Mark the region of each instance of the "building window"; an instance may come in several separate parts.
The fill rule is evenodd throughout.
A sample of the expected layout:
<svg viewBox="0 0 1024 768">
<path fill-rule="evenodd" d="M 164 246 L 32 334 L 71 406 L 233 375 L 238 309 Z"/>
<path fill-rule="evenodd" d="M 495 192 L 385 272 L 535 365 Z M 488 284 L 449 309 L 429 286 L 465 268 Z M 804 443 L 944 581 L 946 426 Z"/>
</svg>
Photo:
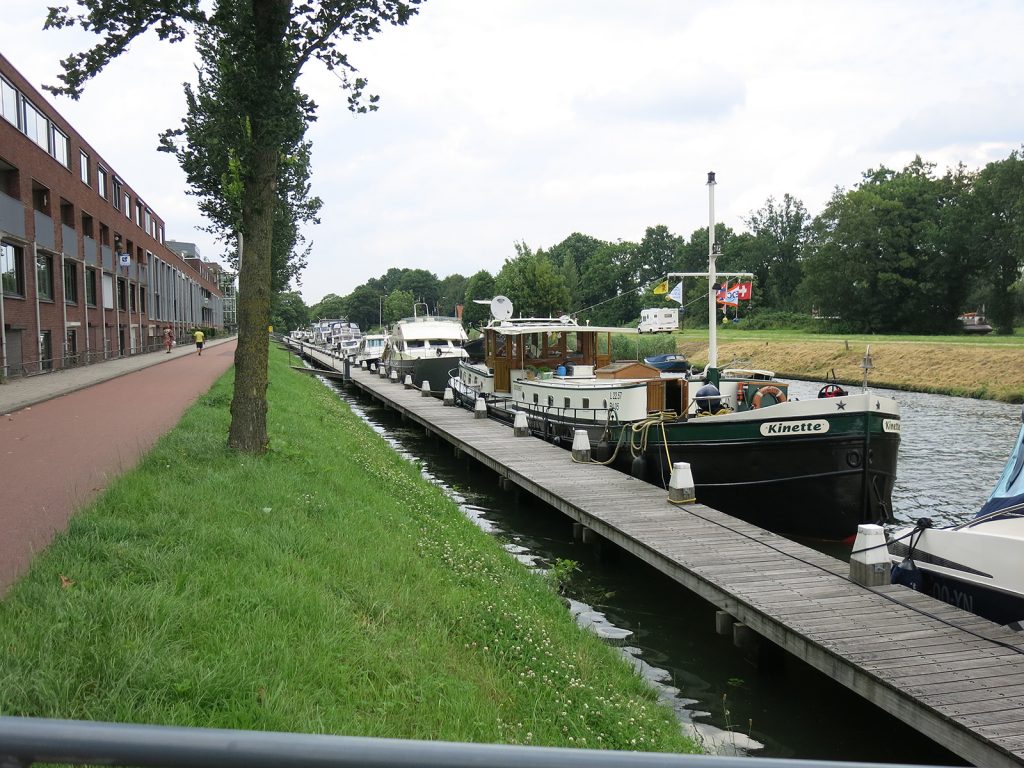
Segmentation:
<svg viewBox="0 0 1024 768">
<path fill-rule="evenodd" d="M 125 310 L 127 297 L 127 282 L 122 278 L 118 278 L 117 283 L 117 309 L 121 311 Z"/>
<path fill-rule="evenodd" d="M 36 263 L 37 275 L 37 294 L 40 299 L 52 300 L 54 294 L 53 271 L 53 260 L 51 256 L 41 253 L 37 255 Z"/>
<path fill-rule="evenodd" d="M 52 132 L 51 153 L 53 157 L 65 167 L 70 169 L 70 156 L 68 136 L 54 126 Z"/>
<path fill-rule="evenodd" d="M 146 207 L 144 214 L 144 218 L 145 224 L 144 228 L 148 233 L 152 233 L 151 224 L 151 211 Z"/>
<path fill-rule="evenodd" d="M 144 314 L 147 310 L 146 303 L 146 288 L 139 285 L 139 312 Z"/>
<path fill-rule="evenodd" d="M 129 300 L 130 304 L 129 309 L 130 312 L 136 312 L 137 310 L 136 285 L 129 285 Z"/>
<path fill-rule="evenodd" d="M 123 199 L 123 209 L 124 215 L 130 219 L 131 215 L 131 198 L 129 192 L 124 192 Z"/>
<path fill-rule="evenodd" d="M 23 130 L 26 135 L 39 146 L 46 151 L 50 152 L 49 137 L 49 122 L 44 115 L 40 112 L 27 100 L 23 98 L 22 101 L 24 112 L 24 125 Z"/>
<path fill-rule="evenodd" d="M 22 251 L 20 247 L 5 242 L 0 244 L 0 280 L 2 284 L 3 294 L 17 296 L 25 296 L 25 290 L 24 265 L 23 267 Z"/>
<path fill-rule="evenodd" d="M 103 167 L 97 167 L 97 193 L 106 200 L 108 197 L 108 173 Z"/>
<path fill-rule="evenodd" d="M 17 127 L 19 125 L 17 105 L 18 103 L 18 92 L 7 80 L 0 78 L 0 113 L 4 118 Z"/>
<path fill-rule="evenodd" d="M 77 303 L 78 299 L 77 288 L 77 265 L 74 261 L 65 260 L 63 264 L 64 268 L 64 289 L 65 301 L 68 303 Z"/>
<path fill-rule="evenodd" d="M 86 303 L 88 306 L 95 307 L 97 303 L 96 294 L 97 285 L 96 280 L 96 269 L 86 269 L 85 276 L 85 289 Z"/>
<path fill-rule="evenodd" d="M 140 201 L 136 201 L 136 225 L 142 228 L 143 214 L 143 206 Z"/>
<path fill-rule="evenodd" d="M 80 175 L 82 182 L 91 187 L 90 176 L 90 170 L 89 165 L 90 159 L 88 154 L 83 151 L 80 151 Z"/>
</svg>

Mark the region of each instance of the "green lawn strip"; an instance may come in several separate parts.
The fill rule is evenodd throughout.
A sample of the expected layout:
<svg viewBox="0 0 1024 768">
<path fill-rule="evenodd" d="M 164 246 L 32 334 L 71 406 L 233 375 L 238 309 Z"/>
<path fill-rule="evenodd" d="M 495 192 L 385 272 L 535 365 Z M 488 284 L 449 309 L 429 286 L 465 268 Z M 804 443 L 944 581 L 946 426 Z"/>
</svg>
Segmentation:
<svg viewBox="0 0 1024 768">
<path fill-rule="evenodd" d="M 576 625 L 546 580 L 531 572 L 463 516 L 456 505 L 397 454 L 321 383 L 289 370 L 285 352 L 271 350 L 268 427 L 272 450 L 264 457 L 239 456 L 225 448 L 232 375 L 226 375 L 139 464 L 71 522 L 0 604 L 0 714 L 389 737 L 695 752 L 674 717 L 617 651 Z"/>
</svg>

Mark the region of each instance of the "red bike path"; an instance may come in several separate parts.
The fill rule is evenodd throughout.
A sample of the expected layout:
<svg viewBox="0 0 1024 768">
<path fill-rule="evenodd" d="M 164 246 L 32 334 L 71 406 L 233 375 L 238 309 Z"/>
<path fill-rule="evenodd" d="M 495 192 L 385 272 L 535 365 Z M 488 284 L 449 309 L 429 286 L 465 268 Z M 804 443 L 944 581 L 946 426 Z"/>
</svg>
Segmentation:
<svg viewBox="0 0 1024 768">
<path fill-rule="evenodd" d="M 33 389 L 49 399 L 0 415 L 0 596 L 26 571 L 34 555 L 47 547 L 57 533 L 63 530 L 71 516 L 105 489 L 109 482 L 135 466 L 158 438 L 175 426 L 187 408 L 233 365 L 236 341 L 232 339 L 207 345 L 200 357 L 192 347 L 175 348 L 168 358 L 162 351 L 37 377 L 46 381 Z M 0 385 L 0 408 L 27 400 L 15 396 L 15 384 L 22 393 L 31 390 L 32 380 Z M 114 377 L 94 384 L 96 379 L 108 374 Z"/>
</svg>

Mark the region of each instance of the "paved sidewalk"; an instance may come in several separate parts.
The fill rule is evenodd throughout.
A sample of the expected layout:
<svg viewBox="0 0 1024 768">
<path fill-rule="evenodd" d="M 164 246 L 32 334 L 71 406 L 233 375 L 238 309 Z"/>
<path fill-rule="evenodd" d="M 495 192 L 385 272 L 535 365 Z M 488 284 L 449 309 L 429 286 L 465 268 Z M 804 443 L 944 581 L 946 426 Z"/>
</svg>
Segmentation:
<svg viewBox="0 0 1024 768">
<path fill-rule="evenodd" d="M 235 338 L 210 341 L 200 357 L 192 345 L 181 345 L 168 354 L 161 351 L 0 384 L 0 596 L 29 566 L 35 553 L 43 550 L 77 510 L 94 499 L 114 479 L 132 468 L 159 438 L 177 424 L 185 410 L 234 364 Z"/>
</svg>

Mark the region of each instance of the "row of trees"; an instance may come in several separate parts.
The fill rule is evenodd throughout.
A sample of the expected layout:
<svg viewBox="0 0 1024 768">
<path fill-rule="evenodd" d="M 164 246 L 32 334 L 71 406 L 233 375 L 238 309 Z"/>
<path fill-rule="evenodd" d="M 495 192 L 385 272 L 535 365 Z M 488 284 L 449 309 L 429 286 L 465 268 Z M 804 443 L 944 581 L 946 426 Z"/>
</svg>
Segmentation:
<svg viewBox="0 0 1024 768">
<path fill-rule="evenodd" d="M 958 314 L 983 305 L 999 331 L 1011 334 L 1020 306 L 1020 277 L 1024 262 L 1024 158 L 1018 151 L 973 173 L 959 167 L 937 176 L 934 166 L 918 158 L 899 171 L 881 168 L 866 171 L 860 184 L 849 190 L 837 189 L 821 213 L 812 218 L 801 201 L 789 195 L 769 199 L 745 220 L 748 230 L 741 233 L 717 224 L 716 241 L 721 243 L 720 272 L 753 272 L 753 300 L 741 310 L 751 323 L 809 323 L 812 313 L 833 319 L 816 326 L 858 332 L 947 333 L 959 330 Z M 473 325 L 486 320 L 488 307 L 474 302 L 502 294 L 512 299 L 518 314 L 540 316 L 569 313 L 597 325 L 634 324 L 642 308 L 664 304 L 665 298 L 651 291 L 670 272 L 699 272 L 707 268 L 707 228 L 698 229 L 685 239 L 661 225 L 648 228 L 640 242 L 607 242 L 577 232 L 551 248 L 534 250 L 519 242 L 496 276 L 483 270 L 467 278 L 457 274 L 440 279 L 424 269 L 392 269 L 343 296 L 332 294 L 308 308 L 297 293 L 279 294 L 274 315 L 282 328 L 293 328 L 320 317 L 347 317 L 364 328 L 386 325 L 412 313 L 414 302 L 425 302 L 431 311 L 452 314 L 456 304 L 464 305 L 464 319 Z M 684 283 L 684 317 L 692 325 L 707 325 L 707 280 L 690 279 Z"/>
</svg>

